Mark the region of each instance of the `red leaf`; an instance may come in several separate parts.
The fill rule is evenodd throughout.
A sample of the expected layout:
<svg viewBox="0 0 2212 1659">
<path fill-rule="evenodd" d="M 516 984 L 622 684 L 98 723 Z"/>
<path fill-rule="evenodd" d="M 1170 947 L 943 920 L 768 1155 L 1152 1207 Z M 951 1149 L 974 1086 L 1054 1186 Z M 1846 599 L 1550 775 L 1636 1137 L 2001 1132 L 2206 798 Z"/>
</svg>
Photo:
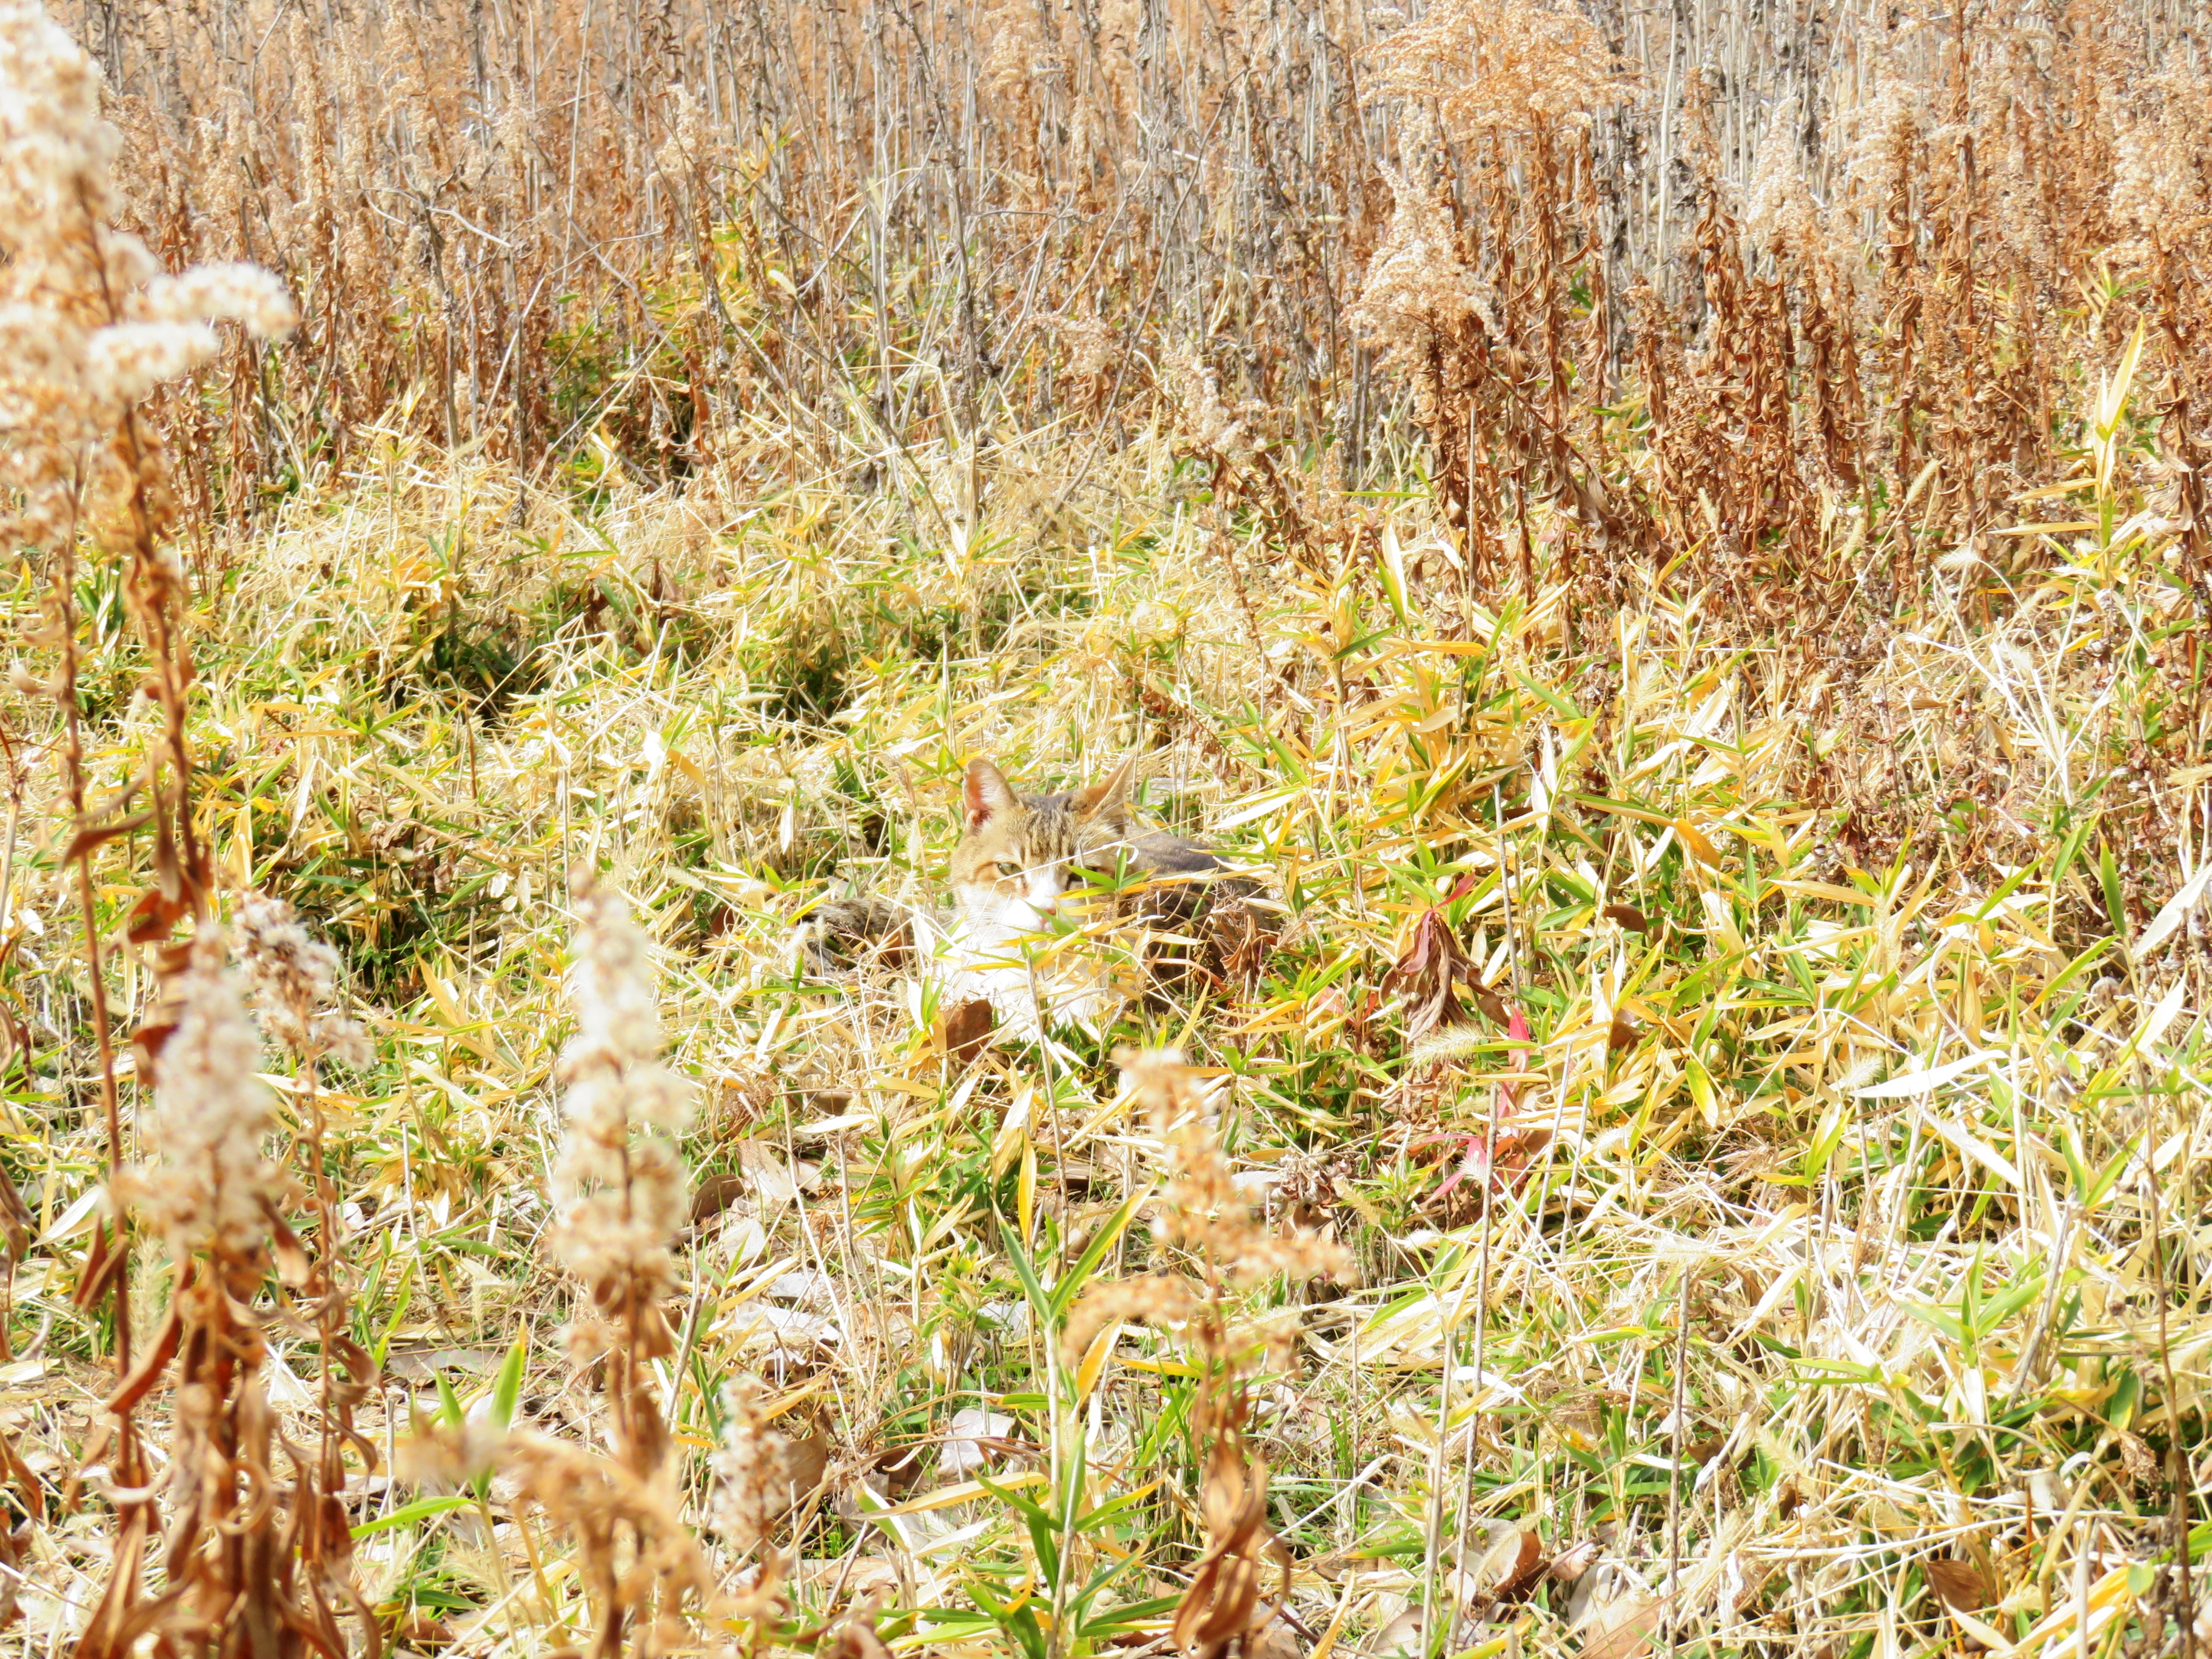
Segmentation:
<svg viewBox="0 0 2212 1659">
<path fill-rule="evenodd" d="M 1471 965 L 1441 908 L 1431 907 L 1416 923 L 1407 946 L 1384 981 L 1387 987 L 1407 993 L 1406 1036 L 1416 1040 L 1434 1029 L 1458 1024 L 1468 1018 L 1454 992 L 1454 981 Z"/>
<path fill-rule="evenodd" d="M 66 846 L 59 862 L 67 865 L 88 854 L 109 840 L 128 834 L 143 826 L 152 819 L 151 811 L 141 811 L 125 818 L 79 830 Z"/>
<path fill-rule="evenodd" d="M 165 896 L 157 886 L 143 893 L 129 911 L 125 932 L 131 943 L 144 944 L 167 939 L 188 908 L 181 900 Z"/>
</svg>

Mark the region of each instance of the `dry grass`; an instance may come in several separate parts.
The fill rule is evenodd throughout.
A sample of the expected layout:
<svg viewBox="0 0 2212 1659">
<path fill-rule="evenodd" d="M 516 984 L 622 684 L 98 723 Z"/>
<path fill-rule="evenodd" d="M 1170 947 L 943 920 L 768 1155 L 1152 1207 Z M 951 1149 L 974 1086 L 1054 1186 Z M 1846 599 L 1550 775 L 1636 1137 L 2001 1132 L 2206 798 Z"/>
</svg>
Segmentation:
<svg viewBox="0 0 2212 1659">
<path fill-rule="evenodd" d="M 2212 1316 L 2204 1295 L 2212 781 L 2200 444 L 2211 327 L 2198 70 L 2161 15 L 1577 14 L 1477 0 L 1425 12 L 818 9 L 107 11 L 82 20 L 130 131 L 119 198 L 166 261 L 250 256 L 284 272 L 302 325 L 281 348 L 225 333 L 214 368 L 42 410 L 9 368 L 13 477 L 49 485 L 6 600 L 26 660 L 5 717 L 11 839 L 0 908 L 8 1296 L 0 1320 L 0 1645 L 31 1654 L 726 1652 L 1813 1654 L 2201 1652 Z M 1262 884 L 1274 932 L 1103 1030 L 975 1052 L 929 987 L 884 967 L 825 978 L 803 947 L 806 910 L 830 893 L 938 897 L 971 757 L 1035 785 L 1097 775 L 1134 751 L 1146 811 L 1219 847 Z M 65 457 L 123 429 L 156 459 L 89 487 Z M 251 969 L 266 1092 L 218 954 L 226 926 Z M 1080 918 L 1061 951 L 1127 958 L 1143 943 Z M 175 513 L 61 511 L 166 489 Z"/>
</svg>

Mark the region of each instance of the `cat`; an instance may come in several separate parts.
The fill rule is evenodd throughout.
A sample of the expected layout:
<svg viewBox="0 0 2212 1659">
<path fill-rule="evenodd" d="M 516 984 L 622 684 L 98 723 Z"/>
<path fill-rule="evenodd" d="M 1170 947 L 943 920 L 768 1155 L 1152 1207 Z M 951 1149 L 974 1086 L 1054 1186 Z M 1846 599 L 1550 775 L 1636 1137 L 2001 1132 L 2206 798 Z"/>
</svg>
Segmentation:
<svg viewBox="0 0 2212 1659">
<path fill-rule="evenodd" d="M 1076 871 L 1121 878 L 1113 908 L 1123 922 L 1174 931 L 1204 920 L 1216 958 L 1248 955 L 1264 932 L 1252 903 L 1259 890 L 1206 849 L 1185 839 L 1139 825 L 1127 800 L 1133 760 L 1098 783 L 1060 793 L 1022 796 L 990 760 L 970 763 L 962 781 L 963 832 L 950 862 L 955 906 L 949 914 L 913 911 L 872 896 L 825 902 L 812 911 L 817 965 L 835 969 L 860 946 L 873 944 L 884 961 L 921 967 L 939 983 L 942 1006 L 981 999 L 989 1003 L 1002 1031 L 1033 1042 L 1047 1025 L 1099 1024 L 1118 996 L 1089 962 L 1065 952 L 1032 969 L 1031 955 L 1048 939 L 1070 890 L 1091 887 Z M 1219 978 L 1203 946 L 1196 957 L 1154 951 L 1146 964 L 1154 989 L 1196 973 Z"/>
</svg>

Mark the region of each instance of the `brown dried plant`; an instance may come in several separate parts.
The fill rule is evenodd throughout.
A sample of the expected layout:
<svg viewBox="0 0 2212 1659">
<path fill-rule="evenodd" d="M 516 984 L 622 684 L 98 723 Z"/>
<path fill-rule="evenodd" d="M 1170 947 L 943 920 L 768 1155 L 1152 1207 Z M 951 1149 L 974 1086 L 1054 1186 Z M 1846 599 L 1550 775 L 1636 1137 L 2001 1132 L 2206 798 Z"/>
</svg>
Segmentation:
<svg viewBox="0 0 2212 1659">
<path fill-rule="evenodd" d="M 46 581 L 43 623 L 26 641 L 54 653 L 48 674 L 17 673 L 18 689 L 53 700 L 63 719 L 57 753 L 70 823 L 61 861 L 76 873 L 115 1209 L 100 1223 L 76 1292 L 81 1306 L 112 1294 L 119 1385 L 110 1402 L 110 1490 L 121 1514 L 111 1577 L 79 1651 L 117 1655 L 149 1631 L 167 1643 L 227 1652 L 296 1639 L 289 1615 L 289 1560 L 276 1559 L 276 1530 L 237 1531 L 242 1515 L 265 1519 L 276 1490 L 267 1468 L 271 1421 L 258 1373 L 261 1338 L 246 1310 L 260 1283 L 281 1186 L 260 1150 L 268 1106 L 250 1077 L 256 1047 L 225 970 L 221 936 L 208 928 L 211 872 L 192 816 L 187 711 L 195 669 L 184 637 L 185 575 L 169 541 L 178 516 L 166 447 L 141 410 L 156 388 L 214 358 L 220 320 L 273 339 L 293 322 L 289 296 L 267 272 L 232 264 L 166 276 L 140 240 L 115 226 L 121 209 L 111 178 L 120 137 L 101 117 L 94 65 L 33 0 L 9 0 L 0 15 L 0 418 L 9 435 L 0 453 L 0 534 L 33 558 Z M 153 882 L 130 912 L 128 943 L 155 948 L 165 994 L 139 1037 L 155 1082 L 157 1165 L 129 1176 L 91 855 L 106 841 L 143 830 L 152 848 Z M 87 555 L 116 563 L 125 605 L 145 653 L 144 694 L 159 712 L 136 773 L 106 801 L 90 801 L 80 699 L 79 561 Z M 174 1458 L 161 1485 L 175 1490 L 161 1596 L 140 1603 L 142 1566 L 156 1500 L 131 1413 L 178 1357 Z M 150 1349 L 132 1355 L 122 1199 L 134 1191 L 167 1240 L 176 1285 Z M 201 929 L 189 945 L 163 945 L 186 915 Z"/>
<path fill-rule="evenodd" d="M 621 1455 L 641 1474 L 658 1467 L 666 1447 L 648 1363 L 672 1352 L 675 1340 L 661 1308 L 674 1278 L 669 1245 L 686 1217 L 685 1177 L 678 1143 L 690 1120 L 691 1085 L 659 1060 L 659 1023 L 648 962 L 650 943 L 620 899 L 585 873 L 573 885 L 580 916 L 574 970 L 578 1030 L 562 1055 L 566 1131 L 552 1183 L 558 1217 L 550 1245 L 556 1258 L 588 1293 L 592 1312 L 579 1315 L 570 1330 L 571 1353 L 586 1362 L 605 1354 L 609 1361 L 607 1390 Z"/>
<path fill-rule="evenodd" d="M 118 1504 L 149 1507 L 158 1494 L 169 1498 L 161 1592 L 139 1600 L 137 1559 L 119 1541 L 108 1597 L 78 1652 L 130 1652 L 146 1638 L 161 1652 L 221 1655 L 320 1653 L 341 1659 L 347 1649 L 327 1607 L 325 1575 L 343 1572 L 343 1548 L 325 1546 L 309 1559 L 310 1593 L 298 1594 L 297 1509 L 287 1526 L 274 1457 L 281 1444 L 307 1492 L 318 1468 L 282 1440 L 265 1385 L 266 1340 L 254 1304 L 273 1267 L 295 1286 L 307 1280 L 307 1263 L 281 1214 L 295 1188 L 267 1152 L 276 1119 L 271 1093 L 255 1077 L 261 1049 L 219 931 L 205 925 L 169 988 L 176 1014 L 154 1058 L 154 1108 L 146 1128 L 155 1158 L 123 1173 L 114 1189 L 165 1242 L 173 1284 L 167 1310 L 153 1338 L 107 1405 L 123 1418 L 175 1367 L 168 1466 L 157 1481 L 135 1493 L 116 1492 Z M 326 1523 L 319 1504 L 313 1504 L 308 1528 Z"/>
<path fill-rule="evenodd" d="M 361 1066 L 371 1057 L 367 1036 L 359 1024 L 334 1007 L 339 961 L 334 950 L 312 935 L 285 902 L 258 892 L 247 895 L 236 916 L 239 951 L 262 1027 L 294 1056 L 299 1067 L 310 1243 L 303 1249 L 276 1222 L 278 1248 L 286 1254 L 293 1302 L 313 1330 L 320 1363 L 317 1385 L 318 1444 L 311 1461 L 285 1443 L 296 1473 L 286 1547 L 301 1563 L 301 1613 L 315 1624 L 324 1651 L 343 1653 L 347 1647 L 337 1621 L 340 1605 L 360 1617 L 372 1659 L 377 1645 L 377 1623 L 352 1576 L 353 1534 L 344 1500 L 349 1448 L 359 1456 L 364 1474 L 374 1471 L 380 1460 L 374 1444 L 356 1427 L 355 1413 L 379 1380 L 379 1367 L 349 1330 L 354 1277 L 347 1271 L 345 1222 L 325 1144 L 326 1121 L 319 1078 L 324 1060 Z"/>
<path fill-rule="evenodd" d="M 592 1650 L 595 1659 L 665 1652 L 687 1644 L 686 1601 L 705 1607 L 716 1582 L 706 1555 L 682 1521 L 665 1413 L 651 1368 L 676 1346 L 662 1307 L 674 1279 L 670 1248 L 685 1218 L 685 1181 L 678 1142 L 690 1118 L 691 1085 L 659 1060 L 659 1022 L 649 963 L 650 943 L 622 899 L 580 868 L 570 878 L 578 912 L 573 987 L 578 1030 L 561 1055 L 566 1129 L 552 1182 L 557 1218 L 549 1248 L 588 1299 L 568 1328 L 570 1358 L 580 1367 L 602 1367 L 611 1446 L 605 1455 L 546 1435 L 471 1422 L 424 1431 L 412 1449 L 412 1469 L 420 1478 L 471 1480 L 497 1465 L 558 1529 L 574 1539 L 600 1620 Z M 756 1544 L 775 1458 L 775 1442 L 743 1396 L 732 1407 L 720 1506 L 740 1545 Z M 742 1606 L 716 1607 L 725 1617 L 757 1616 L 775 1607 L 772 1572 Z"/>
<path fill-rule="evenodd" d="M 1413 381 L 1415 417 L 1428 435 L 1446 511 L 1464 540 L 1468 574 L 1516 562 L 1524 592 L 1534 588 L 1530 503 L 1554 501 L 1571 510 L 1599 553 L 1634 551 L 1650 540 L 1638 516 L 1613 498 L 1587 412 L 1604 399 L 1607 349 L 1605 261 L 1593 190 L 1593 127 L 1603 113 L 1635 98 L 1638 90 L 1593 25 L 1571 9 L 1517 0 L 1470 0 L 1438 8 L 1375 49 L 1382 86 L 1401 104 L 1395 217 L 1365 276 L 1352 317 Z M 1577 276 L 1592 288 L 1587 325 L 1575 321 L 1568 289 Z"/>
<path fill-rule="evenodd" d="M 1690 27 L 1541 1 L 1463 0 L 1399 25 L 1394 8 L 1323 8 L 1295 29 L 1244 8 L 1081 8 L 962 0 L 886 29 L 876 12 L 812 0 L 732 29 L 703 0 L 675 0 L 633 27 L 624 14 L 531 0 L 489 28 L 472 12 L 287 13 L 272 21 L 282 49 L 249 55 L 177 43 L 206 39 L 198 15 L 168 6 L 88 7 L 134 141 L 125 159 L 144 234 L 171 260 L 251 255 L 274 262 L 310 297 L 302 329 L 280 352 L 241 337 L 213 366 L 223 398 L 162 403 L 201 535 L 252 520 L 287 471 L 344 465 L 373 430 L 470 447 L 538 477 L 577 460 L 633 479 L 690 483 L 693 505 L 721 522 L 763 478 L 808 477 L 853 448 L 911 530 L 993 489 L 1002 432 L 1073 419 L 1094 428 L 1076 471 L 1180 402 L 1190 453 L 1208 462 L 1224 503 L 1311 566 L 1350 562 L 1333 483 L 1356 482 L 1410 439 L 1425 453 L 1461 546 L 1462 580 L 1530 586 L 1540 562 L 1585 566 L 1616 599 L 1630 561 L 1686 555 L 1731 602 L 1765 615 L 1824 616 L 1926 576 L 1916 544 L 1985 535 L 2019 489 L 2048 482 L 2069 376 L 2053 323 L 2086 303 L 2116 338 L 2154 315 L 2151 363 L 2178 454 L 2202 428 L 2207 222 L 2191 160 L 2201 150 L 2201 71 L 2142 75 L 2177 24 L 2106 5 L 2077 7 L 2057 35 L 1994 12 L 1937 21 L 1855 7 L 1728 7 Z M 1270 441 L 1209 449 L 1206 403 L 1267 410 Z M 1170 368 L 1178 342 L 1205 340 L 1217 389 Z M 1291 454 L 1323 458 L 1310 490 Z"/>
<path fill-rule="evenodd" d="M 1288 1595 L 1288 1557 L 1266 1523 L 1267 1468 L 1246 1443 L 1251 1386 L 1263 1358 L 1286 1364 L 1296 1328 L 1279 1316 L 1240 1326 L 1235 1297 L 1278 1279 L 1291 1284 L 1351 1276 L 1351 1256 L 1339 1243 L 1308 1229 L 1278 1233 L 1255 1218 L 1219 1147 L 1199 1077 L 1174 1050 L 1121 1054 L 1124 1086 L 1146 1109 L 1153 1133 L 1166 1146 L 1170 1173 L 1163 1206 L 1162 1240 L 1190 1257 L 1194 1273 L 1159 1273 L 1089 1284 L 1075 1304 L 1060 1337 L 1063 1365 L 1075 1373 L 1095 1342 L 1132 1320 L 1180 1328 L 1202 1376 L 1191 1431 L 1206 1444 L 1200 1509 L 1209 1539 L 1174 1615 L 1174 1638 L 1185 1654 L 1219 1659 L 1271 1620 Z M 1263 1601 L 1261 1556 L 1273 1555 L 1285 1568 L 1284 1590 L 1272 1601 Z"/>
</svg>

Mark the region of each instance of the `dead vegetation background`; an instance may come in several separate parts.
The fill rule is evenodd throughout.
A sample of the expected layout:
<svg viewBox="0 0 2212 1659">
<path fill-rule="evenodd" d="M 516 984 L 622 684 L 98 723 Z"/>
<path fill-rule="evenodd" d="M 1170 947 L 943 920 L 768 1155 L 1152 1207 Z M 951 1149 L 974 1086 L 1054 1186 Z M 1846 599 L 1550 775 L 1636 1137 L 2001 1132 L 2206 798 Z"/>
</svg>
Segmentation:
<svg viewBox="0 0 2212 1659">
<path fill-rule="evenodd" d="M 2197 12 L 2172 7 L 1133 3 L 83 5 L 0 4 L 0 387 L 16 665 L 3 720 L 0 1643 L 30 1654 L 997 1653 L 2081 1654 L 2199 1651 L 2206 1510 L 2207 667 L 2212 104 Z M 832 893 L 936 898 L 971 756 L 1038 785 L 1097 775 L 1135 750 L 1150 815 L 1218 843 L 1265 887 L 1267 915 L 1167 995 L 1045 1048 L 993 1047 L 896 967 L 824 978 L 804 946 L 806 909 Z M 1080 918 L 1054 953 L 1133 957 L 1145 943 Z"/>
</svg>

